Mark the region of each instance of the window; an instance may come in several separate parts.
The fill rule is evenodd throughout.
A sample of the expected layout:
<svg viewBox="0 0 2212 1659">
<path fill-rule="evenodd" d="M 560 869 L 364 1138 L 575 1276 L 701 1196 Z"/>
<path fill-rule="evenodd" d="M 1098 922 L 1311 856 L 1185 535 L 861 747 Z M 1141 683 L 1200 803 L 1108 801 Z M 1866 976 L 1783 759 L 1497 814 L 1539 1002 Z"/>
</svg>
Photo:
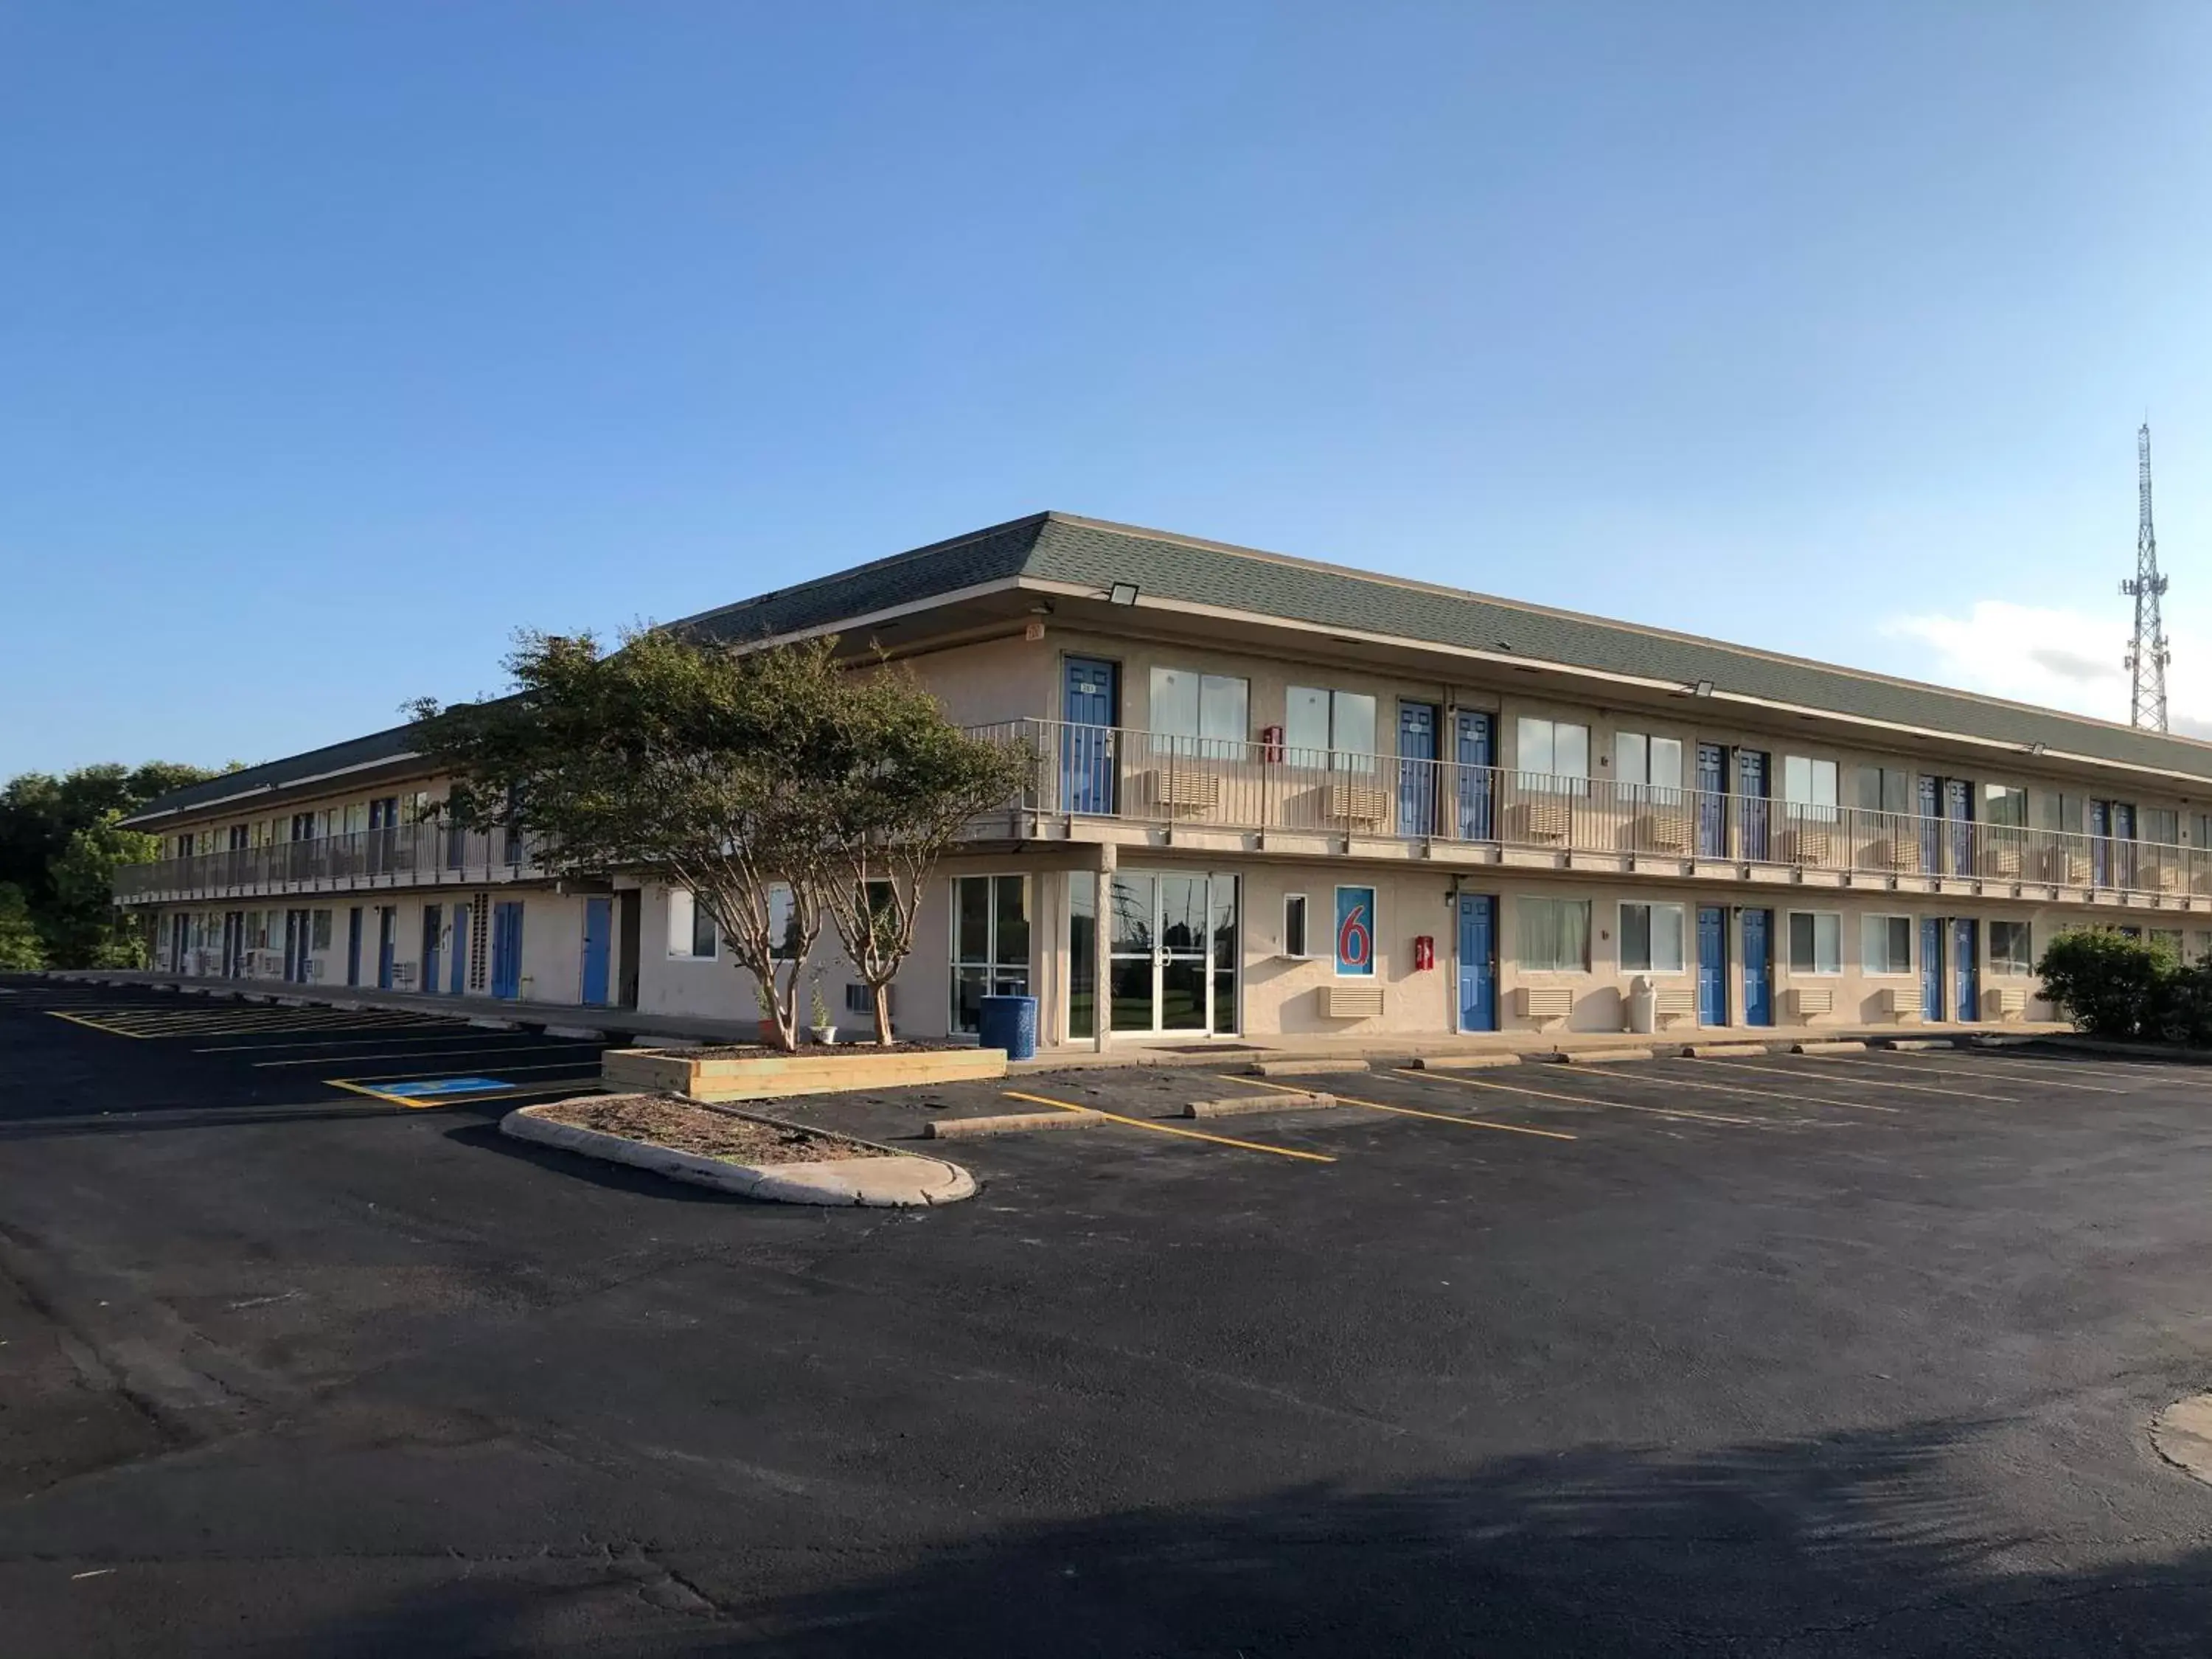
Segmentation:
<svg viewBox="0 0 2212 1659">
<path fill-rule="evenodd" d="M 342 830 L 344 834 L 359 834 L 368 827 L 368 806 L 366 803 L 353 803 L 343 808 Z"/>
<path fill-rule="evenodd" d="M 1286 894 L 1284 898 L 1284 916 L 1282 939 L 1282 954 L 1286 957 L 1302 958 L 1308 956 L 1308 897 L 1303 894 Z"/>
<path fill-rule="evenodd" d="M 1524 971 L 1582 972 L 1588 971 L 1590 929 L 1590 904 L 1586 901 L 1521 897 L 1517 904 L 1520 964 Z"/>
<path fill-rule="evenodd" d="M 1097 1035 L 1097 914 L 1098 877 L 1096 872 L 1079 871 L 1069 873 L 1070 924 L 1068 939 L 1068 1034 L 1071 1038 L 1091 1038 Z"/>
<path fill-rule="evenodd" d="M 312 812 L 295 812 L 290 817 L 289 839 L 295 842 L 313 839 L 315 835 L 316 815 Z"/>
<path fill-rule="evenodd" d="M 2180 929 L 2150 929 L 2148 934 L 2148 941 L 2153 946 L 2164 950 L 2175 963 L 2182 962 L 2184 954 L 2184 934 Z"/>
<path fill-rule="evenodd" d="M 1906 975 L 1911 973 L 1913 922 L 1910 916 L 1868 915 L 1862 918 L 1863 969 L 1869 975 Z"/>
<path fill-rule="evenodd" d="M 1993 921 L 1988 924 L 1988 947 L 1990 967 L 1994 974 L 2024 976 L 2033 972 L 2029 923 L 2023 921 Z"/>
<path fill-rule="evenodd" d="M 2212 930 L 2191 930 L 2189 938 L 2189 959 L 2192 962 L 2201 962 L 2209 955 L 2212 955 Z"/>
<path fill-rule="evenodd" d="M 1625 785 L 1647 786 L 1655 789 L 1680 790 L 1682 783 L 1682 745 L 1680 739 L 1620 731 L 1614 737 L 1615 782 Z"/>
<path fill-rule="evenodd" d="M 311 948 L 317 951 L 327 951 L 331 947 L 332 935 L 332 911 L 326 908 L 313 910 L 312 921 Z"/>
<path fill-rule="evenodd" d="M 1907 769 L 1863 765 L 1858 770 L 1858 805 L 1863 811 L 1901 814 L 1915 813 L 1913 775 Z"/>
<path fill-rule="evenodd" d="M 953 883 L 952 1029 L 970 1033 L 979 1030 L 981 999 L 986 995 L 1027 995 L 1029 989 L 1028 878 L 1020 875 L 960 876 Z"/>
<path fill-rule="evenodd" d="M 2198 848 L 2212 847 L 2212 814 L 2197 813 L 2193 816 L 2192 843 Z"/>
<path fill-rule="evenodd" d="M 2027 822 L 2027 799 L 2025 788 L 1997 784 L 1988 784 L 1984 787 L 1983 821 L 1988 824 L 2014 828 L 2026 828 Z"/>
<path fill-rule="evenodd" d="M 398 822 L 398 797 L 394 795 L 373 799 L 368 802 L 368 827 L 371 830 L 397 828 Z"/>
<path fill-rule="evenodd" d="M 1376 745 L 1376 699 L 1371 695 L 1291 685 L 1286 691 L 1285 743 L 1293 764 L 1318 766 L 1326 763 L 1334 770 L 1371 770 Z"/>
<path fill-rule="evenodd" d="M 1570 793 L 1583 793 L 1582 783 L 1589 775 L 1589 728 L 1580 724 L 1523 716 L 1516 721 L 1516 766 L 1524 787 L 1541 787 L 1548 779 L 1576 780 L 1565 787 Z M 1679 752 L 1676 763 L 1679 776 Z"/>
<path fill-rule="evenodd" d="M 1681 972 L 1684 968 L 1684 906 L 1668 903 L 1623 903 L 1620 908 L 1620 966 L 1623 971 Z"/>
<path fill-rule="evenodd" d="M 2053 791 L 2039 792 L 2038 799 L 2040 805 L 2039 827 L 2048 830 L 2079 834 L 2083 832 L 2083 799 L 2077 795 L 2070 795 Z"/>
<path fill-rule="evenodd" d="M 1248 737 L 1249 682 L 1242 678 L 1197 673 L 1190 670 L 1155 666 L 1151 672 L 1150 730 L 1163 737 L 1199 740 L 1199 753 L 1238 756 Z"/>
<path fill-rule="evenodd" d="M 2175 809 L 2142 808 L 2140 816 L 2140 838 L 2146 842 L 2166 845 L 2176 845 L 2179 840 L 2179 814 Z"/>
<path fill-rule="evenodd" d="M 1785 756 L 1784 766 L 1784 797 L 1786 805 L 1801 809 L 1797 816 L 1808 820 L 1833 822 L 1838 799 L 1838 769 L 1836 762 L 1797 756 Z"/>
<path fill-rule="evenodd" d="M 719 939 L 715 921 L 706 908 L 697 904 L 692 892 L 683 889 L 670 889 L 667 896 L 668 955 L 674 958 L 713 959 L 718 956 Z"/>
<path fill-rule="evenodd" d="M 1790 939 L 1790 969 L 1793 974 L 1830 975 L 1841 973 L 1841 915 L 1835 913 L 1791 913 L 1789 917 Z"/>
</svg>

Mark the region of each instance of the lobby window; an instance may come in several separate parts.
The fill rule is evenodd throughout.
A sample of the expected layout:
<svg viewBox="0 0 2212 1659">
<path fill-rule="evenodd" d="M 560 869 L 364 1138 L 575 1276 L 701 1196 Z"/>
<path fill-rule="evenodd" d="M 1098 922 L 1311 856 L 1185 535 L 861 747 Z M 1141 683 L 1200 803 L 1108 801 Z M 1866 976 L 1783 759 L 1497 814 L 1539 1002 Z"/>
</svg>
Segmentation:
<svg viewBox="0 0 2212 1659">
<path fill-rule="evenodd" d="M 2024 921 L 1994 921 L 1988 924 L 1988 949 L 1990 970 L 1996 975 L 2025 975 L 2033 973 L 2030 923 Z"/>
<path fill-rule="evenodd" d="M 1249 682 L 1243 678 L 1200 673 L 1188 669 L 1156 666 L 1151 671 L 1150 730 L 1158 736 L 1195 741 L 1195 753 L 1239 758 L 1249 735 Z M 1182 752 L 1192 752 L 1192 744 L 1178 744 Z"/>
<path fill-rule="evenodd" d="M 1910 916 L 1869 915 L 1862 918 L 1863 970 L 1869 975 L 1905 975 L 1912 972 L 1911 957 L 1914 923 Z"/>
<path fill-rule="evenodd" d="M 1376 744 L 1376 700 L 1373 695 L 1292 685 L 1286 691 L 1285 745 L 1292 765 L 1326 766 L 1336 770 L 1368 771 L 1373 769 Z"/>
<path fill-rule="evenodd" d="M 1029 991 L 1029 956 L 1028 878 L 1019 875 L 961 876 L 953 881 L 952 1029 L 965 1033 L 979 1030 L 981 999 L 987 994 L 1025 995 Z"/>
<path fill-rule="evenodd" d="M 692 892 L 683 889 L 670 889 L 667 896 L 667 955 L 677 959 L 714 959 L 718 954 L 719 939 L 714 918 L 705 907 L 698 905 Z"/>
<path fill-rule="evenodd" d="M 1685 968 L 1684 935 L 1685 908 L 1681 904 L 1626 902 L 1620 906 L 1620 966 L 1623 971 L 1680 972 Z"/>
<path fill-rule="evenodd" d="M 1590 908 L 1589 902 L 1523 896 L 1517 902 L 1516 916 L 1519 936 L 1519 965 L 1524 972 L 1585 972 L 1589 968 Z"/>
<path fill-rule="evenodd" d="M 1584 793 L 1589 772 L 1589 733 L 1586 725 L 1524 715 L 1516 720 L 1516 765 L 1524 787 L 1562 787 L 1571 793 Z M 1565 780 L 1564 784 L 1553 785 L 1553 780 Z"/>
<path fill-rule="evenodd" d="M 1097 1035 L 1097 909 L 1098 876 L 1095 872 L 1079 871 L 1069 874 L 1068 997 L 1068 1036 L 1073 1039 L 1088 1039 Z"/>
<path fill-rule="evenodd" d="M 1790 969 L 1793 974 L 1835 975 L 1842 971 L 1841 948 L 1842 919 L 1838 913 L 1796 913 L 1789 915 Z"/>
</svg>

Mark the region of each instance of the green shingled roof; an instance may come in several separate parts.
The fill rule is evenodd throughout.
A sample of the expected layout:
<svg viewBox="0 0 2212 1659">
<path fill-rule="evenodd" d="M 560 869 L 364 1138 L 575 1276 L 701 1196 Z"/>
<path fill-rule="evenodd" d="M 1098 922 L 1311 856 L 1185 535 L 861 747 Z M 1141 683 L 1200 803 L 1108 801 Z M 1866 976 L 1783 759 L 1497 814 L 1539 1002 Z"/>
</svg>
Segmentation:
<svg viewBox="0 0 2212 1659">
<path fill-rule="evenodd" d="M 1692 684 L 1708 680 L 1722 691 L 2028 748 L 2039 741 L 2056 750 L 2212 781 L 2212 744 L 1697 638 L 1130 526 L 1048 512 L 940 542 L 686 618 L 676 626 L 735 642 L 833 626 L 855 617 L 1018 577 L 1105 589 L 1114 582 L 1135 582 L 1143 595 L 1445 646 L 1510 653 L 1517 658 Z M 407 753 L 404 726 L 192 785 L 149 805 L 140 818 L 184 810 L 258 787 L 275 787 Z"/>
</svg>

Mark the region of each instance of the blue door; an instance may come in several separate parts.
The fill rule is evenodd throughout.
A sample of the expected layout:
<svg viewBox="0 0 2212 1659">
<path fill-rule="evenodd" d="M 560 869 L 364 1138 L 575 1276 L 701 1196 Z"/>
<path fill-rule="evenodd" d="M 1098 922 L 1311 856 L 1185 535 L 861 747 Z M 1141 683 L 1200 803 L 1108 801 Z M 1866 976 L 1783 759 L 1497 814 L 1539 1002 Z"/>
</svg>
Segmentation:
<svg viewBox="0 0 2212 1659">
<path fill-rule="evenodd" d="M 1401 702 L 1398 738 L 1400 763 L 1397 811 L 1399 834 L 1430 837 L 1436 833 L 1437 733 L 1438 713 L 1433 705 Z"/>
<path fill-rule="evenodd" d="M 1118 665 L 1107 661 L 1073 658 L 1066 659 L 1061 763 L 1061 800 L 1065 811 L 1111 815 L 1114 810 L 1115 775 L 1113 729 L 1119 719 Z"/>
<path fill-rule="evenodd" d="M 2095 887 L 2111 887 L 2111 803 L 2093 798 L 2088 804 L 2088 832 L 2092 839 L 2092 882 Z"/>
<path fill-rule="evenodd" d="M 1461 1031 L 1490 1031 L 1497 1030 L 1496 900 L 1492 895 L 1460 895 L 1459 931 L 1460 1027 Z"/>
<path fill-rule="evenodd" d="M 1766 860 L 1769 857 L 1768 757 L 1765 752 L 1739 749 L 1736 753 L 1739 793 L 1743 797 L 1743 845 L 1741 856 L 1747 860 Z"/>
<path fill-rule="evenodd" d="M 1920 866 L 1923 872 L 1932 875 L 1941 873 L 1943 868 L 1942 833 L 1940 781 L 1932 775 L 1922 775 L 1917 778 L 1917 799 L 1920 823 Z"/>
<path fill-rule="evenodd" d="M 395 975 L 397 934 L 397 910 L 395 907 L 380 906 L 377 908 L 378 932 L 377 988 L 380 989 L 392 989 Z"/>
<path fill-rule="evenodd" d="M 1936 1024 L 1945 1018 L 1944 986 L 1943 981 L 1944 943 L 1942 922 L 1936 917 L 1923 918 L 1919 925 L 1920 976 L 1923 1019 Z"/>
<path fill-rule="evenodd" d="M 1697 753 L 1696 787 L 1698 793 L 1697 817 L 1697 853 L 1699 857 L 1722 858 L 1726 856 L 1727 807 L 1724 750 L 1718 744 L 1699 744 Z"/>
<path fill-rule="evenodd" d="M 611 897 L 588 897 L 586 905 L 583 941 L 582 1002 L 588 1006 L 605 1006 L 609 1000 L 613 903 Z"/>
<path fill-rule="evenodd" d="M 1950 931 L 1957 1017 L 1961 1021 L 1978 1021 L 1982 1014 L 1978 990 L 1978 923 L 1971 918 L 1953 918 Z"/>
<path fill-rule="evenodd" d="M 523 903 L 518 901 L 500 902 L 494 905 L 492 921 L 490 992 L 495 998 L 513 999 L 519 997 Z"/>
<path fill-rule="evenodd" d="M 473 906 L 467 904 L 458 904 L 453 907 L 453 945 L 451 949 L 447 990 L 449 994 L 460 995 L 465 988 L 465 973 L 470 951 Z"/>
<path fill-rule="evenodd" d="M 2136 836 L 2136 810 L 2132 804 L 2117 801 L 2111 804 L 2113 885 L 2131 890 L 2137 886 L 2135 842 Z"/>
<path fill-rule="evenodd" d="M 421 988 L 425 993 L 435 993 L 440 987 L 444 906 L 427 903 L 423 909 Z"/>
<path fill-rule="evenodd" d="M 1744 1001 L 1747 1025 L 1770 1026 L 1773 1024 L 1771 986 L 1771 940 L 1772 914 L 1771 910 L 1747 908 L 1741 914 Z"/>
<path fill-rule="evenodd" d="M 1455 761 L 1458 767 L 1455 804 L 1457 837 L 1468 841 L 1487 841 L 1492 839 L 1492 717 L 1488 712 L 1461 710 L 1456 714 Z"/>
<path fill-rule="evenodd" d="M 1728 963 L 1726 909 L 1721 906 L 1701 906 L 1698 910 L 1697 964 L 1699 1024 L 1710 1027 L 1721 1027 L 1729 1024 L 1727 988 Z"/>
<path fill-rule="evenodd" d="M 361 981 L 361 968 L 363 927 L 363 909 L 356 905 L 349 910 L 346 983 L 349 987 L 358 987 Z"/>
<path fill-rule="evenodd" d="M 1944 815 L 1949 828 L 1949 871 L 1955 875 L 1969 876 L 1974 873 L 1974 864 L 1972 827 L 1972 793 L 1970 781 L 1959 779 L 1944 780 Z"/>
</svg>

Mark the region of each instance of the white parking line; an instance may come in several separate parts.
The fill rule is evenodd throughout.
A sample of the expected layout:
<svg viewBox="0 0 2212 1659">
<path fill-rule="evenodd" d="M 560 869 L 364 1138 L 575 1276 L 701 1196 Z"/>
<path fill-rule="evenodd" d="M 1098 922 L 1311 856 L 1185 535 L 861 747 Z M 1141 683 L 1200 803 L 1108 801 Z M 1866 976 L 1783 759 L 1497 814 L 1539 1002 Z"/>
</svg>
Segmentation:
<svg viewBox="0 0 2212 1659">
<path fill-rule="evenodd" d="M 1930 1085 L 1887 1081 L 1882 1086 L 1917 1092 L 1995 1102 L 2001 1103 L 2019 1103 L 2014 1097 Z M 1720 1060 L 1710 1062 L 1717 1071 L 1761 1073 L 1786 1077 L 1802 1082 L 1818 1075 L 1817 1071 L 1812 1073 L 1780 1067 L 1762 1066 L 1734 1060 Z M 1837 1063 L 1832 1056 L 1812 1061 L 1814 1066 L 1824 1068 Z"/>
<path fill-rule="evenodd" d="M 1996 1079 L 2021 1084 L 2023 1080 L 2018 1073 L 1984 1068 L 1954 1066 L 1900 1056 L 1896 1060 L 1860 1060 L 1831 1057 L 1823 1063 L 1835 1065 L 1861 1065 L 1877 1071 L 1893 1072 L 1903 1069 L 1926 1070 L 1941 1074 Z M 2131 1091 L 2103 1085 L 2063 1081 L 2051 1079 L 2034 1079 L 2035 1085 L 2111 1094 L 2129 1094 Z"/>
</svg>

